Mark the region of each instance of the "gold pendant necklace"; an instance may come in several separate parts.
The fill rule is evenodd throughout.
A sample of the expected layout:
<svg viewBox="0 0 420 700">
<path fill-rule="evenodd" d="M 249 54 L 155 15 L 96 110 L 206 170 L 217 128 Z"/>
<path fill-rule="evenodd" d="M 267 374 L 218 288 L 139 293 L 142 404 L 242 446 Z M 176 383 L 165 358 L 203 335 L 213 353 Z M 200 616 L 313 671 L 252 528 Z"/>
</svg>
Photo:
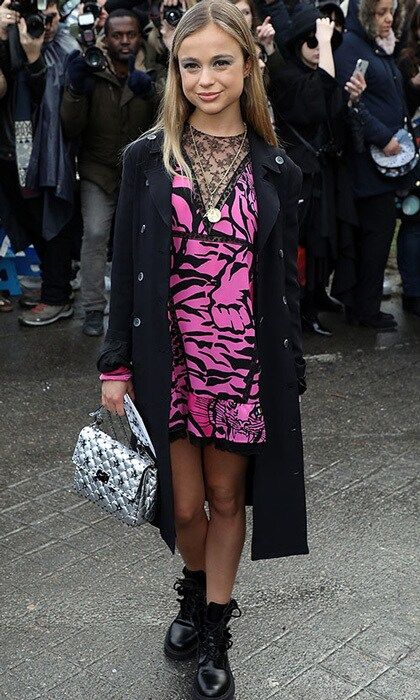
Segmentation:
<svg viewBox="0 0 420 700">
<path fill-rule="evenodd" d="M 219 222 L 222 217 L 222 215 L 220 209 L 216 207 L 210 206 L 206 211 L 205 216 L 206 214 L 206 218 L 212 223 L 216 223 Z"/>
<path fill-rule="evenodd" d="M 220 208 L 214 206 L 214 198 L 215 194 L 236 163 L 242 150 L 247 134 L 247 129 L 245 129 L 241 143 L 235 156 L 217 184 L 215 188 L 211 190 L 207 182 L 207 181 L 202 163 L 198 150 L 195 139 L 192 127 L 190 123 L 190 132 L 196 156 L 209 196 L 209 202 L 205 212 L 205 216 L 210 223 L 216 223 L 221 220 L 222 216 Z"/>
</svg>

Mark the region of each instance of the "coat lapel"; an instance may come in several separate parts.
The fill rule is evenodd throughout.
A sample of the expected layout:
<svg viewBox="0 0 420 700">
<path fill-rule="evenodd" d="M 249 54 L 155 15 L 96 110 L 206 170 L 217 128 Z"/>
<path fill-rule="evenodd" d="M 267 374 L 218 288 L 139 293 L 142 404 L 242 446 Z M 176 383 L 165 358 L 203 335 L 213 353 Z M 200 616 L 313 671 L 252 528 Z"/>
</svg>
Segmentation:
<svg viewBox="0 0 420 700">
<path fill-rule="evenodd" d="M 172 185 L 171 178 L 165 170 L 163 164 L 161 146 L 162 148 L 162 135 L 158 133 L 154 139 L 150 139 L 151 143 L 150 150 L 150 159 L 143 168 L 147 179 L 151 198 L 154 205 L 168 230 L 170 231 L 172 218 L 172 206 L 171 199 Z"/>
<path fill-rule="evenodd" d="M 280 202 L 278 192 L 271 179 L 274 173 L 281 175 L 284 161 L 275 149 L 267 144 L 251 130 L 249 138 L 255 188 L 258 207 L 258 249 L 261 250 L 265 244 L 276 222 L 280 209 Z M 171 228 L 172 216 L 171 194 L 172 188 L 171 179 L 164 169 L 162 158 L 162 134 L 157 134 L 155 138 L 150 140 L 150 159 L 143 168 L 148 181 L 152 202 L 162 219 L 169 232 Z"/>
<path fill-rule="evenodd" d="M 258 207 L 258 250 L 261 250 L 265 244 L 276 222 L 280 209 L 280 203 L 277 190 L 270 178 L 271 173 L 281 174 L 284 161 L 275 149 L 267 144 L 254 132 L 250 131 L 249 137 L 251 156 L 254 178 L 254 183 Z"/>
</svg>

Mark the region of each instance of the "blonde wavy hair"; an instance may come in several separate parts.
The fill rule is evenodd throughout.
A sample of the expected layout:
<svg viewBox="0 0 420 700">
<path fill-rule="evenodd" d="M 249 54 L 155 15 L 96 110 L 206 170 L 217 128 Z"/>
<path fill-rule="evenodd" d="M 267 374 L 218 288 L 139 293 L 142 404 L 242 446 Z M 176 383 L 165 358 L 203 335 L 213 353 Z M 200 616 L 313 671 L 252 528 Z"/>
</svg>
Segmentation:
<svg viewBox="0 0 420 700">
<path fill-rule="evenodd" d="M 158 119 L 153 131 L 163 131 L 163 160 L 166 171 L 173 177 L 176 173 L 176 166 L 180 167 L 183 174 L 191 179 L 191 173 L 182 153 L 181 143 L 184 126 L 194 109 L 193 105 L 187 100 L 183 92 L 178 61 L 178 55 L 181 44 L 187 37 L 213 23 L 235 39 L 241 47 L 245 61 L 251 57 L 250 73 L 244 80 L 244 90 L 241 96 L 241 105 L 242 117 L 246 123 L 269 144 L 277 145 L 277 138 L 270 119 L 266 94 L 256 54 L 255 41 L 240 11 L 227 0 L 201 0 L 183 16 L 176 29 L 172 50 L 170 54 L 167 81 Z"/>
</svg>

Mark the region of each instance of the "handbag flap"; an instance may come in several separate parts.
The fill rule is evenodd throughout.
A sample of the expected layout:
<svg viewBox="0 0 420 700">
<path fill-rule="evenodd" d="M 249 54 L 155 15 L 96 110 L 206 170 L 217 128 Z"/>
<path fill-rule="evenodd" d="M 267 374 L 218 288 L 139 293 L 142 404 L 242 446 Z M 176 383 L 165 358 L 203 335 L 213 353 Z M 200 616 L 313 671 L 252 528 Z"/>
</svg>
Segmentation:
<svg viewBox="0 0 420 700">
<path fill-rule="evenodd" d="M 83 472 L 91 478 L 96 479 L 110 489 L 123 494 L 128 498 L 135 499 L 145 470 L 150 467 L 155 467 L 152 459 L 145 453 L 140 454 L 119 442 L 94 426 L 87 426 L 81 430 L 73 455 L 73 461 L 79 468 Z"/>
</svg>

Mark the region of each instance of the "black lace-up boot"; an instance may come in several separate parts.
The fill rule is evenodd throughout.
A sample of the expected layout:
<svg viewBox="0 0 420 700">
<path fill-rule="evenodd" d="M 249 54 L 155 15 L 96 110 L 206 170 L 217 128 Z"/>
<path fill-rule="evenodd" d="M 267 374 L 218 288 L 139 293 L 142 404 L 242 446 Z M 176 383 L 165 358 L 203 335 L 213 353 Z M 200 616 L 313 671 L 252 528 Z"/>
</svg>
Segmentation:
<svg viewBox="0 0 420 700">
<path fill-rule="evenodd" d="M 186 660 L 196 655 L 198 644 L 198 633 L 206 608 L 206 581 L 204 572 L 189 572 L 185 566 L 183 572 L 184 578 L 177 579 L 174 585 L 179 597 L 180 609 L 179 613 L 168 629 L 165 639 L 164 650 L 166 655 L 173 660 Z"/>
<path fill-rule="evenodd" d="M 231 648 L 232 644 L 230 629 L 228 625 L 231 618 L 241 616 L 241 612 L 235 600 L 232 599 L 226 606 L 222 606 L 210 603 L 199 634 L 198 666 L 194 682 L 193 695 L 193 700 L 206 700 L 210 699 L 221 700 L 233 700 L 235 691 L 235 684 L 232 672 L 230 668 L 227 651 Z"/>
</svg>

